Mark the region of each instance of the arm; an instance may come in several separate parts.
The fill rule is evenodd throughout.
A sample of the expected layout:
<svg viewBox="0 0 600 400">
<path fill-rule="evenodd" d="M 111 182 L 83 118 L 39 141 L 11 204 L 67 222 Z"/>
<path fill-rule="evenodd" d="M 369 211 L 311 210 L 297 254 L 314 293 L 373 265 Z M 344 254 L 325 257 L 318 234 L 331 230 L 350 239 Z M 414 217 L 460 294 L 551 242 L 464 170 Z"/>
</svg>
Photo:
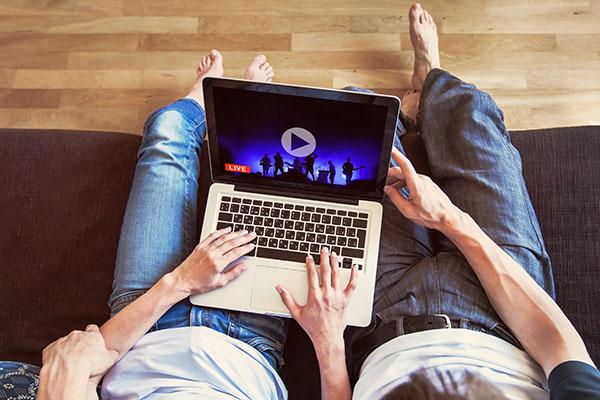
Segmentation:
<svg viewBox="0 0 600 400">
<path fill-rule="evenodd" d="M 352 394 L 346 364 L 343 333 L 347 324 L 346 309 L 356 285 L 357 277 L 357 269 L 353 267 L 350 280 L 346 288 L 341 288 L 339 281 L 337 255 L 324 247 L 321 251 L 320 263 L 321 283 L 318 278 L 313 258 L 309 255 L 306 260 L 308 287 L 307 305 L 299 306 L 286 289 L 281 286 L 276 288 L 293 318 L 299 323 L 309 336 L 314 346 L 319 364 L 322 396 L 322 400 L 350 400 Z"/>
<path fill-rule="evenodd" d="M 496 312 L 513 332 L 531 357 L 542 367 L 548 377 L 554 367 L 565 361 L 575 360 L 594 365 L 580 336 L 568 319 L 551 297 L 535 282 L 519 264 L 487 236 L 470 216 L 457 208 L 435 183 L 425 176 L 417 174 L 407 158 L 395 150 L 393 156 L 400 166 L 390 169 L 385 191 L 403 215 L 417 223 L 442 232 L 454 243 L 463 254 L 475 272 Z M 397 190 L 406 185 L 411 193 L 408 200 Z"/>
</svg>

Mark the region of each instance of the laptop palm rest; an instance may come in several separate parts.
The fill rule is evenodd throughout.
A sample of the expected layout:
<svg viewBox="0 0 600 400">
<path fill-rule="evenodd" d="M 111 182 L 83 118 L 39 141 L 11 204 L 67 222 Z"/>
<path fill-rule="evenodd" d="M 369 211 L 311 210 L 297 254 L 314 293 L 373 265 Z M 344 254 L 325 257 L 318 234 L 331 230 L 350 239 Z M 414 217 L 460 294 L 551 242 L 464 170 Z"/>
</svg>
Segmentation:
<svg viewBox="0 0 600 400">
<path fill-rule="evenodd" d="M 257 265 L 251 303 L 251 307 L 268 313 L 279 314 L 289 314 L 287 310 L 275 288 L 279 284 L 285 287 L 299 304 L 305 304 L 307 296 L 307 287 L 306 272 L 293 270 L 269 267 Z"/>
</svg>

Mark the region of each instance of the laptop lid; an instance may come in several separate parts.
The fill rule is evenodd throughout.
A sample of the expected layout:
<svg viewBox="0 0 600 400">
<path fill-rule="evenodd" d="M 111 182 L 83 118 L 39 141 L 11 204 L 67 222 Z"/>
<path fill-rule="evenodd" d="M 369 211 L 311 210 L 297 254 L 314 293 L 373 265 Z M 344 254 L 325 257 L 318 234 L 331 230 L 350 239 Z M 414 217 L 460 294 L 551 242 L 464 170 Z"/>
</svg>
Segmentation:
<svg viewBox="0 0 600 400">
<path fill-rule="evenodd" d="M 206 77 L 203 81 L 211 165 L 212 182 L 235 184 L 241 188 L 251 188 L 289 195 L 314 196 L 320 198 L 382 200 L 400 103 L 397 97 L 383 95 L 231 79 Z"/>
</svg>

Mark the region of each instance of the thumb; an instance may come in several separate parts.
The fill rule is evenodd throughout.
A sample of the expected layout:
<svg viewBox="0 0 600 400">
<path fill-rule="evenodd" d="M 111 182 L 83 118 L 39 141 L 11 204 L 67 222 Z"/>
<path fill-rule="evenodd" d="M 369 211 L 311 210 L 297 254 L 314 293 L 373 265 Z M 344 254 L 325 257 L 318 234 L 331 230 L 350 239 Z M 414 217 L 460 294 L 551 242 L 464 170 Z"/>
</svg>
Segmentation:
<svg viewBox="0 0 600 400">
<path fill-rule="evenodd" d="M 384 186 L 384 191 L 389 198 L 396 207 L 406 216 L 406 213 L 413 204 L 408 200 L 392 185 Z"/>
<path fill-rule="evenodd" d="M 281 285 L 276 285 L 276 289 L 280 296 L 282 301 L 294 319 L 298 319 L 296 318 L 300 311 L 300 307 L 297 302 L 293 299 L 292 295 Z"/>
</svg>

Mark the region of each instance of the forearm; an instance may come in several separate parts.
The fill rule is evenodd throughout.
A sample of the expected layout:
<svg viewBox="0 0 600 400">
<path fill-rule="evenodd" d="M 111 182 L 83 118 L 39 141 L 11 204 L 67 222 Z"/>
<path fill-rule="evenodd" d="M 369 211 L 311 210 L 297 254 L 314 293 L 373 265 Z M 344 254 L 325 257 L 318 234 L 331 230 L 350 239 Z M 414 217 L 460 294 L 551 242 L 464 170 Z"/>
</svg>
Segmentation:
<svg viewBox="0 0 600 400">
<path fill-rule="evenodd" d="M 119 352 L 119 359 L 148 331 L 157 320 L 177 302 L 187 297 L 187 293 L 178 289 L 177 277 L 172 273 L 166 275 L 162 278 L 149 290 L 105 323 L 100 329 L 105 341 L 107 349 Z"/>
<path fill-rule="evenodd" d="M 327 343 L 321 346 L 315 346 L 317 357 L 319 364 L 321 384 L 321 400 L 350 400 L 352 395 L 349 378 L 346 365 L 345 352 L 345 348 L 343 342 L 338 345 L 331 343 Z"/>
<path fill-rule="evenodd" d="M 560 362 L 568 360 L 580 360 L 593 365 L 582 340 L 578 333 L 563 312 L 553 300 L 514 259 L 489 238 L 473 220 L 469 215 L 459 212 L 456 218 L 441 231 L 458 247 L 474 270 L 495 310 L 520 341 L 525 349 L 544 369 L 547 375 Z"/>
</svg>

